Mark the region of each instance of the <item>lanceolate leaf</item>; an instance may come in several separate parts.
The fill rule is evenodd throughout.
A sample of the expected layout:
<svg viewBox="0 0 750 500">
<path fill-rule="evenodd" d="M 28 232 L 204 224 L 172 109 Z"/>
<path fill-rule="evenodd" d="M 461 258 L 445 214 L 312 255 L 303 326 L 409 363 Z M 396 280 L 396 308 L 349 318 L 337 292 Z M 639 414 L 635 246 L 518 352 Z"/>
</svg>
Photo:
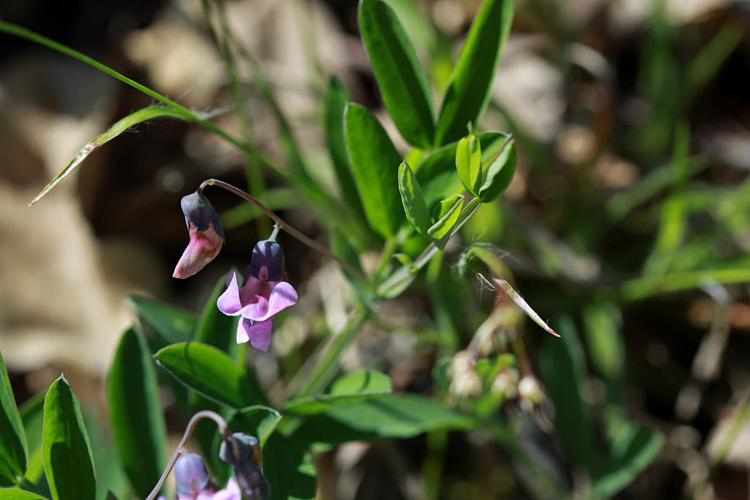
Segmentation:
<svg viewBox="0 0 750 500">
<path fill-rule="evenodd" d="M 190 340 L 196 325 L 196 320 L 194 316 L 181 310 L 170 307 L 152 299 L 135 296 L 130 296 L 129 301 L 135 309 L 141 319 L 156 332 L 163 341 L 167 343 L 173 343 Z"/>
<path fill-rule="evenodd" d="M 387 134 L 378 121 L 364 107 L 350 103 L 345 110 L 345 124 L 347 149 L 353 173 L 368 221 L 377 232 L 387 238 L 395 235 L 403 220 L 403 212 L 398 187 L 398 167 L 401 162 L 401 158 Z"/>
<path fill-rule="evenodd" d="M 258 388 L 256 381 L 248 379 L 242 371 L 226 354 L 212 346 L 196 342 L 188 342 L 170 345 L 157 352 L 154 357 L 168 372 L 188 387 L 217 402 L 236 408 L 240 408 L 259 403 L 265 403 L 265 398 Z"/>
<path fill-rule="evenodd" d="M 473 133 L 468 136 L 461 139 L 457 145 L 455 161 L 457 170 L 462 183 L 467 191 L 476 196 L 480 187 L 482 155 L 480 141 Z"/>
<path fill-rule="evenodd" d="M 37 202 L 83 162 L 88 156 L 101 146 L 115 138 L 132 127 L 145 121 L 166 117 L 182 119 L 186 119 L 184 113 L 173 109 L 162 106 L 148 106 L 133 113 L 119 120 L 105 132 L 95 137 L 82 147 L 78 152 L 62 171 L 55 176 L 31 202 L 32 205 Z"/>
<path fill-rule="evenodd" d="M 385 106 L 403 137 L 411 144 L 425 148 L 431 145 L 434 132 L 433 113 L 426 79 L 417 60 L 416 54 L 393 10 L 383 0 L 361 0 L 359 7 L 359 25 L 362 39 L 372 64 Z"/>
<path fill-rule="evenodd" d="M 16 483 L 22 478 L 26 469 L 28 457 L 26 438 L 22 422 L 14 397 L 5 365 L 2 357 L 0 354 L 0 484 L 8 485 Z"/>
<path fill-rule="evenodd" d="M 477 196 L 484 203 L 491 202 L 507 188 L 512 180 L 515 171 L 516 157 L 514 142 L 512 138 L 508 136 L 505 142 L 499 145 L 496 151 L 487 152 L 492 156 L 482 162 L 481 185 L 478 190 Z"/>
<path fill-rule="evenodd" d="M 121 464 L 134 490 L 141 498 L 145 498 L 159 478 L 167 458 L 165 423 L 159 398 L 155 369 L 145 341 L 137 331 L 131 328 L 124 333 L 118 346 L 108 380 L 109 411 L 114 443 Z"/>
<path fill-rule="evenodd" d="M 23 490 L 19 488 L 0 488 L 0 500 L 45 500 L 45 497 L 39 495 L 35 493 Z"/>
<path fill-rule="evenodd" d="M 485 0 L 473 23 L 466 42 L 455 68 L 440 111 L 436 128 L 435 145 L 443 145 L 456 140 L 463 136 L 469 123 L 477 123 L 489 100 L 492 82 L 497 69 L 501 50 L 509 34 L 512 18 L 512 0 Z"/>
<path fill-rule="evenodd" d="M 44 428 L 43 433 L 44 467 L 53 500 L 94 500 L 96 493 L 95 476 L 91 449 L 79 406 L 76 397 L 66 379 L 61 376 L 50 387 L 45 398 L 44 409 Z"/>
<path fill-rule="evenodd" d="M 431 225 L 431 218 L 421 190 L 417 180 L 412 170 L 406 162 L 402 162 L 398 171 L 398 185 L 405 214 L 407 219 L 416 230 L 422 234 L 426 234 Z"/>
</svg>

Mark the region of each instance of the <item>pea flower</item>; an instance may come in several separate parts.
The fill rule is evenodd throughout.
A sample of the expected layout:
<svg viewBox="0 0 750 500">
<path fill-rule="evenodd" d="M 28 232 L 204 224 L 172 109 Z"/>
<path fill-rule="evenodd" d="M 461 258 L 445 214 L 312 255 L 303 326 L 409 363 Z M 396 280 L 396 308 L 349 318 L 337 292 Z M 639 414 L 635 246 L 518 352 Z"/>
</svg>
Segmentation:
<svg viewBox="0 0 750 500">
<path fill-rule="evenodd" d="M 262 351 L 267 351 L 270 345 L 272 330 L 272 317 L 281 311 L 296 304 L 298 296 L 293 286 L 283 280 L 284 268 L 284 255 L 281 246 L 273 239 L 258 241 L 252 252 L 251 261 L 244 284 L 240 286 L 237 275 L 233 273 L 227 289 L 218 299 L 217 306 L 222 313 L 231 316 L 241 316 L 237 331 L 236 339 L 237 343 L 250 342 L 253 347 Z"/>
<path fill-rule="evenodd" d="M 177 500 L 242 500 L 241 493 L 234 477 L 230 479 L 225 489 L 217 490 L 211 482 L 205 465 L 201 457 L 193 452 L 180 457 L 175 465 L 174 471 L 177 491 Z"/>
<path fill-rule="evenodd" d="M 181 200 L 181 207 L 184 214 L 190 237 L 189 243 L 182 255 L 173 273 L 173 277 L 181 279 L 189 278 L 198 272 L 216 257 L 222 248 L 224 241 L 224 232 L 217 213 L 207 198 L 198 192 L 184 196 Z"/>
<path fill-rule="evenodd" d="M 239 489 L 248 499 L 259 500 L 269 499 L 270 489 L 260 469 L 260 447 L 258 439 L 243 433 L 234 433 L 226 440 L 222 442 L 219 455 L 222 460 L 234 467 L 234 476 Z"/>
</svg>

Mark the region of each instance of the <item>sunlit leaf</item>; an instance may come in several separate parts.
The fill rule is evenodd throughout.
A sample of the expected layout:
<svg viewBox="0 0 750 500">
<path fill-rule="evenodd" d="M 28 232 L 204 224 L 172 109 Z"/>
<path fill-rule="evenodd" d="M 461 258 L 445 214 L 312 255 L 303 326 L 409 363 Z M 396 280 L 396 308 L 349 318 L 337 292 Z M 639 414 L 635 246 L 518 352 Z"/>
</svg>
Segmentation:
<svg viewBox="0 0 750 500">
<path fill-rule="evenodd" d="M 0 484 L 11 485 L 19 482 L 25 473 L 28 460 L 28 451 L 26 437 L 22 421 L 16 403 L 4 361 L 0 354 Z"/>
<path fill-rule="evenodd" d="M 434 217 L 435 223 L 429 228 L 428 233 L 431 238 L 435 241 L 438 246 L 442 248 L 447 242 L 448 237 L 458 221 L 464 203 L 464 199 L 462 195 L 457 195 L 441 201 L 436 208 Z"/>
<path fill-rule="evenodd" d="M 163 106 L 148 106 L 137 111 L 121 119 L 114 124 L 106 131 L 90 140 L 87 144 L 82 147 L 61 172 L 54 177 L 31 202 L 32 205 L 38 201 L 74 170 L 92 153 L 101 146 L 112 140 L 124 132 L 138 124 L 150 120 L 167 117 L 181 119 L 185 119 L 184 114 L 182 112 Z"/>
<path fill-rule="evenodd" d="M 510 31 L 512 19 L 513 4 L 512 0 L 484 0 L 474 20 L 465 45 L 454 69 L 450 84 L 444 98 L 437 122 L 435 137 L 435 145 L 443 145 L 456 140 L 463 136 L 469 123 L 476 125 L 489 100 L 491 87 L 500 59 L 500 53 Z"/>
<path fill-rule="evenodd" d="M 433 112 L 426 79 L 416 57 L 414 50 L 393 10 L 383 0 L 362 0 L 359 5 L 359 25 L 362 39 L 366 49 L 387 110 L 404 138 L 412 144 L 423 147 L 430 147 L 434 132 Z"/>
<path fill-rule="evenodd" d="M 414 228 L 421 234 L 426 234 L 432 224 L 428 209 L 418 182 L 411 168 L 406 162 L 402 162 L 398 171 L 398 186 L 401 197 L 403 208 L 407 219 Z"/>
<path fill-rule="evenodd" d="M 61 376 L 50 387 L 45 398 L 44 409 L 44 429 L 43 433 L 44 467 L 53 500 L 94 500 L 96 493 L 96 485 L 93 461 L 90 445 L 77 399 L 66 379 Z"/>
</svg>

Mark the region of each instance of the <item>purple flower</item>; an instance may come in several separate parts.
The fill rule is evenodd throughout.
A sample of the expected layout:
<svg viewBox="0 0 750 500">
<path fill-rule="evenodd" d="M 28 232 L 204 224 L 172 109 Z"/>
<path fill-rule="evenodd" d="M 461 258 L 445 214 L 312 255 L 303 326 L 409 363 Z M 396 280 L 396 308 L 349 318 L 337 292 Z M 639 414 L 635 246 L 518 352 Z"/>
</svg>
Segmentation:
<svg viewBox="0 0 750 500">
<path fill-rule="evenodd" d="M 229 480 L 225 489 L 217 490 L 211 483 L 204 463 L 201 457 L 196 454 L 190 453 L 180 457 L 175 465 L 174 472 L 177 490 L 177 500 L 242 500 L 240 489 L 234 477 Z"/>
<path fill-rule="evenodd" d="M 206 197 L 197 192 L 182 197 L 181 205 L 189 232 L 190 240 L 173 273 L 173 277 L 183 279 L 190 277 L 197 273 L 217 256 L 224 243 L 224 233 L 218 215 Z"/>
<path fill-rule="evenodd" d="M 231 316 L 241 316 L 237 331 L 237 343 L 250 342 L 253 347 L 262 351 L 267 351 L 270 344 L 272 329 L 272 317 L 281 311 L 296 304 L 298 297 L 296 290 L 287 282 L 283 281 L 284 256 L 280 245 L 273 240 L 265 240 L 257 243 L 253 250 L 248 275 L 244 284 L 240 287 L 236 273 L 233 274 L 227 289 L 218 299 L 217 306 L 222 313 Z"/>
</svg>

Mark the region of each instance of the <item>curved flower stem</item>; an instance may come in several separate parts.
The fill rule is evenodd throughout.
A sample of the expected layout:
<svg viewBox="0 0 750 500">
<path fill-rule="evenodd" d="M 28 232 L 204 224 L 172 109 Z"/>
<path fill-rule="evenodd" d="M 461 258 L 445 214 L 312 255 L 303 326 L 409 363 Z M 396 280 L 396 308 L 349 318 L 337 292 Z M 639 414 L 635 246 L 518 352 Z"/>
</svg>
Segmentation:
<svg viewBox="0 0 750 500">
<path fill-rule="evenodd" d="M 217 425 L 225 441 L 230 435 L 230 430 L 225 420 L 218 414 L 212 411 L 206 410 L 197 413 L 191 418 L 179 443 L 169 460 L 159 480 L 145 500 L 155 500 L 177 461 L 185 450 L 184 447 L 192 435 L 199 421 L 205 419 L 212 419 Z"/>
<path fill-rule="evenodd" d="M 250 194 L 226 182 L 216 179 L 209 179 L 202 182 L 197 190 L 200 194 L 206 187 L 211 186 L 219 187 L 228 191 L 253 204 L 278 225 L 279 229 L 283 230 L 299 241 L 316 251 L 336 261 L 350 273 L 364 280 L 368 279 L 361 272 L 346 262 L 334 255 L 329 249 L 306 236 L 301 232 L 290 225 Z"/>
</svg>

